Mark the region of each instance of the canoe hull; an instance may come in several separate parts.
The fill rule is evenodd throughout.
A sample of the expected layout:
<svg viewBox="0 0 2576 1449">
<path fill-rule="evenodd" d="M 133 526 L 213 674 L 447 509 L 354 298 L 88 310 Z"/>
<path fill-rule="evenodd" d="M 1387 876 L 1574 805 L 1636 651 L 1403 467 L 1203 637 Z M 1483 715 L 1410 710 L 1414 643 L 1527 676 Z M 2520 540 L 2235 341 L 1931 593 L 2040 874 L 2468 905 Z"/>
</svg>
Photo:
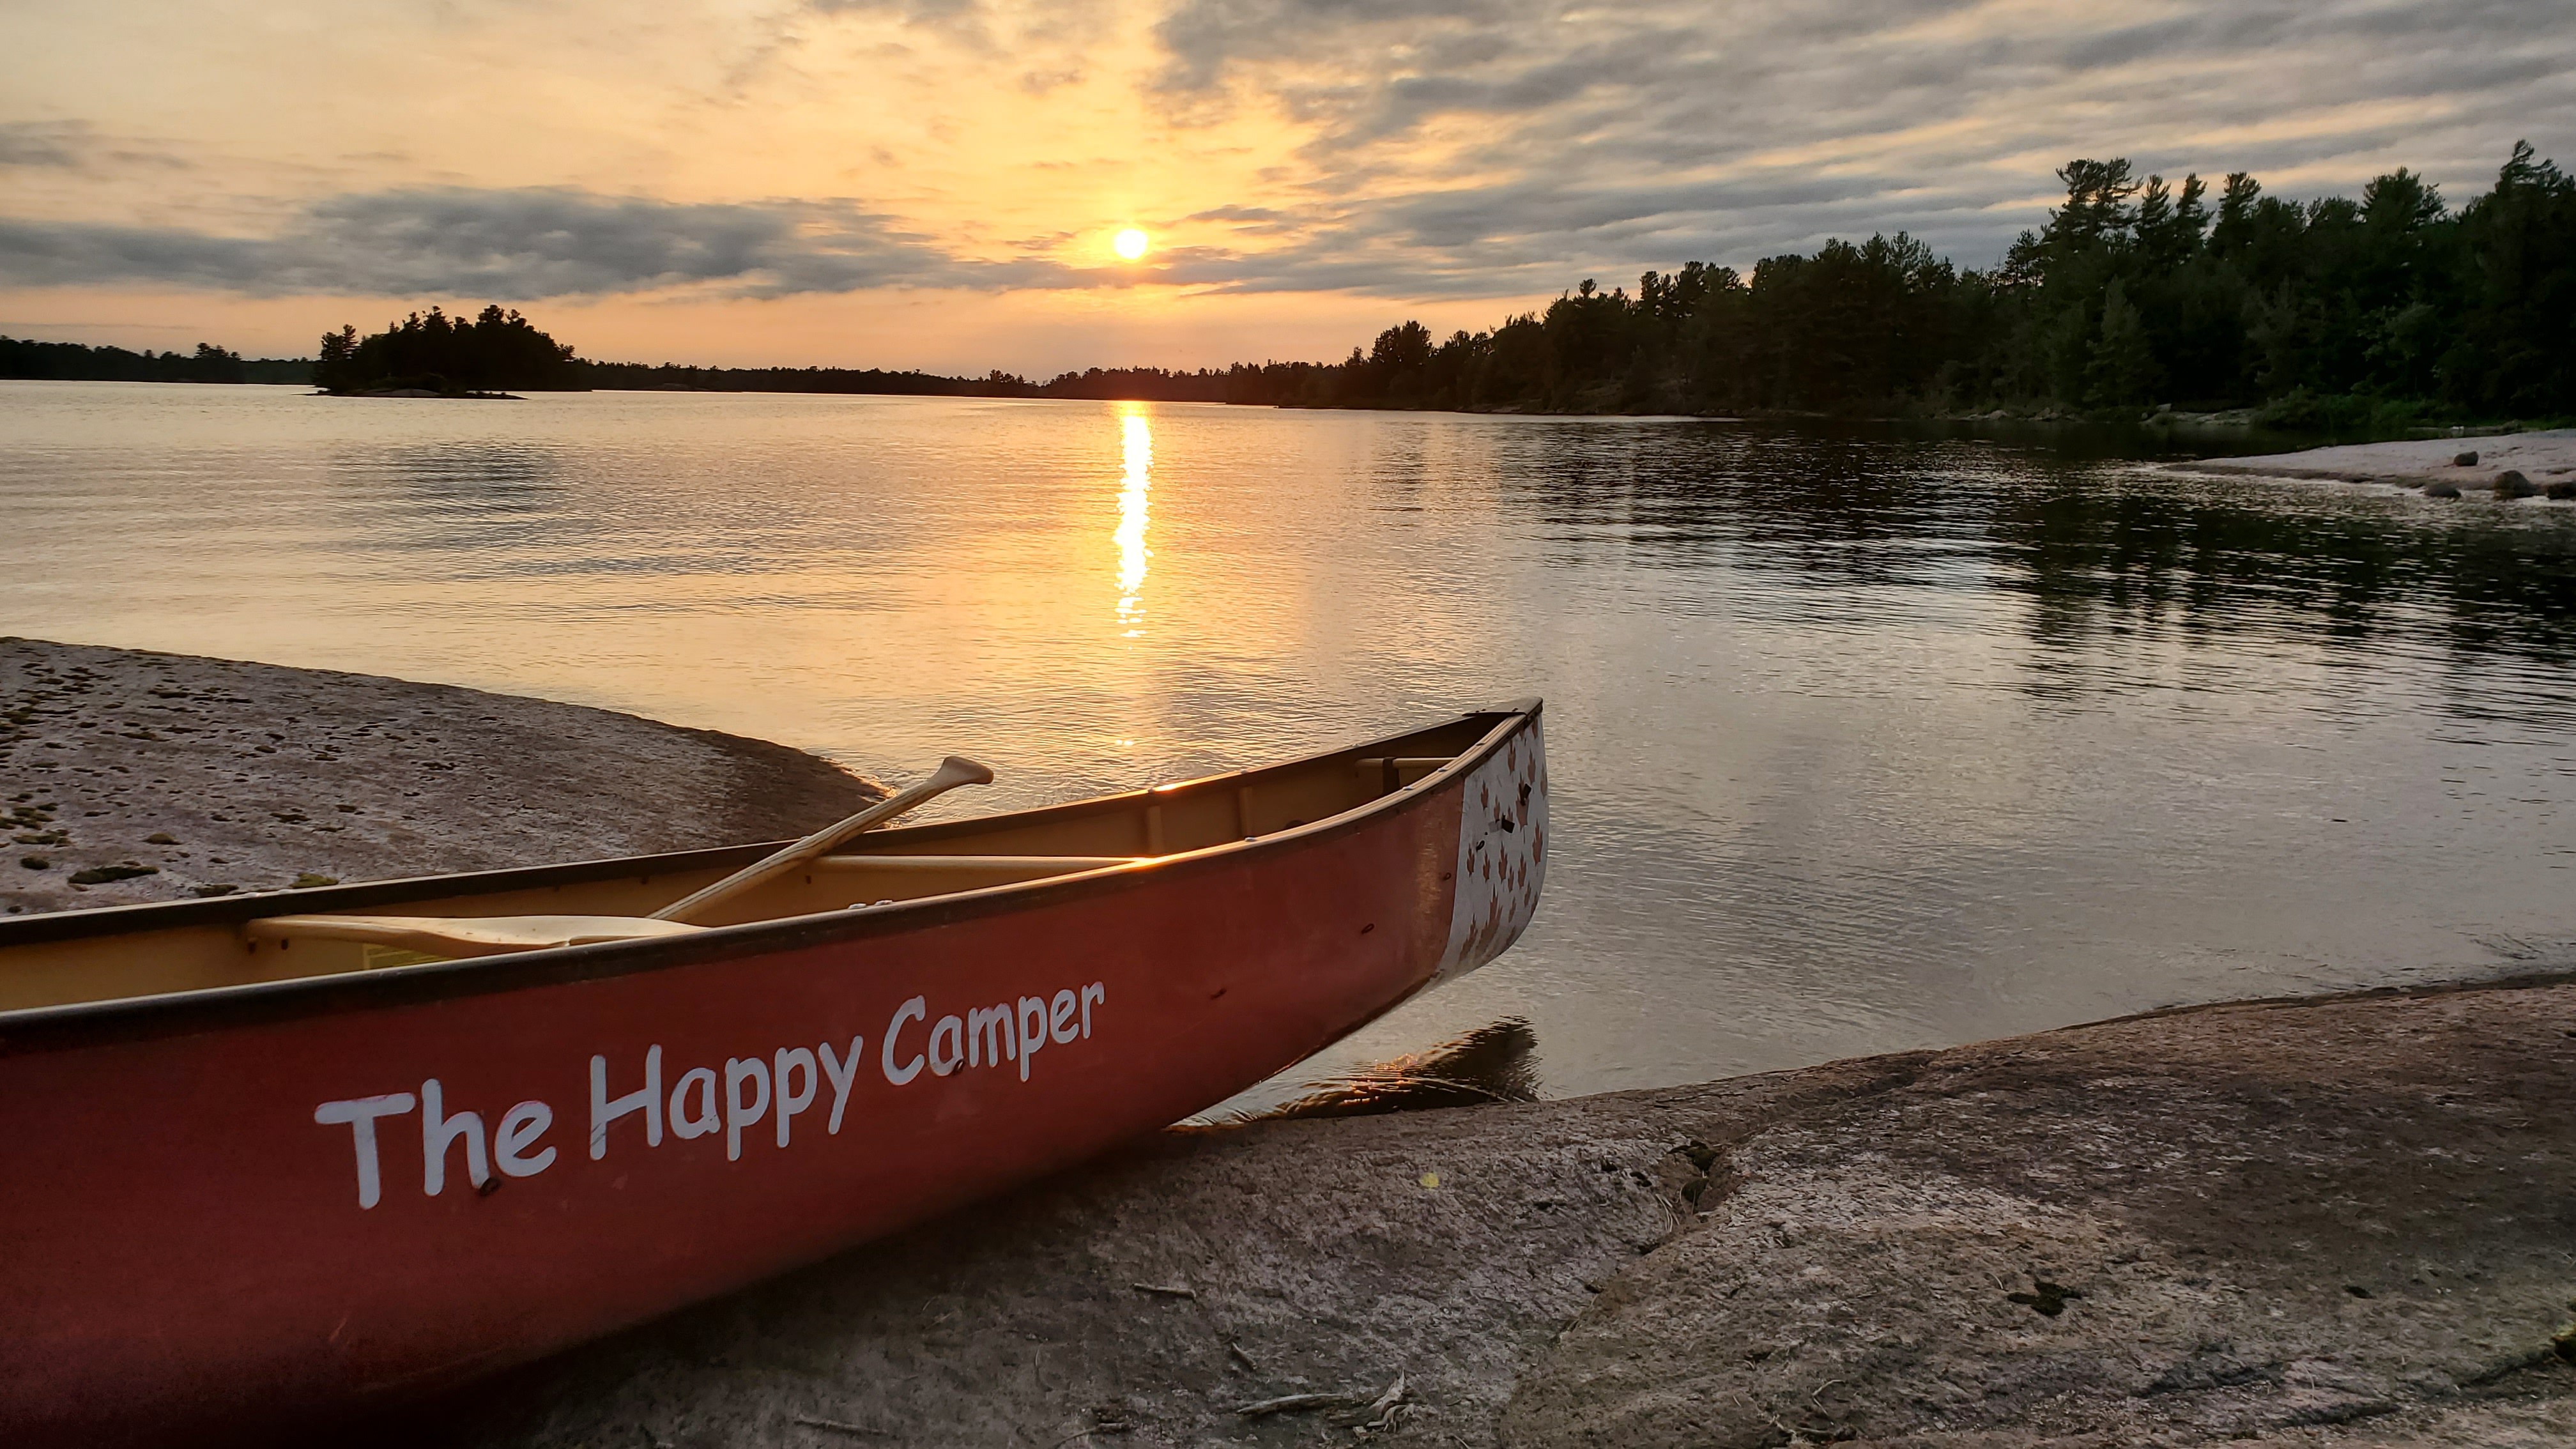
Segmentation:
<svg viewBox="0 0 2576 1449">
<path fill-rule="evenodd" d="M 1134 869 L 923 904 L 891 922 L 813 917 L 681 940 L 545 953 L 618 952 L 631 968 L 534 979 L 458 972 L 456 989 L 372 1004 L 342 986 L 325 1009 L 159 1015 L 130 1036 L 0 1017 L 0 1125 L 12 1184 L 0 1193 L 0 1289 L 14 1346 L 0 1361 L 0 1440 L 16 1443 L 146 1441 L 185 1425 L 253 1427 L 410 1396 L 578 1342 L 910 1224 L 1175 1121 L 1315 1052 L 1430 983 L 1498 955 L 1534 910 L 1544 848 L 1544 756 L 1532 710 L 1471 763 L 1353 818 Z"/>
</svg>

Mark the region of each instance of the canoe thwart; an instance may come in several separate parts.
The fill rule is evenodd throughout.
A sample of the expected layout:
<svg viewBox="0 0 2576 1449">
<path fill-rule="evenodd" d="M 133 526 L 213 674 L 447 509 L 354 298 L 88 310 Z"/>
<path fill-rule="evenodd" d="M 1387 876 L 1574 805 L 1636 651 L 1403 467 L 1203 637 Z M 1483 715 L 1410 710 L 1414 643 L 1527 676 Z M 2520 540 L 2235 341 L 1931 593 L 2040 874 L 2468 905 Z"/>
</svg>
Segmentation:
<svg viewBox="0 0 2576 1449">
<path fill-rule="evenodd" d="M 641 917 L 563 915 L 458 918 L 315 914 L 274 917 L 247 922 L 241 930 L 252 941 L 331 940 L 390 947 L 453 959 L 565 946 L 691 934 L 708 928 Z"/>
<path fill-rule="evenodd" d="M 1353 760 L 1353 768 L 1361 774 L 1377 776 L 1380 791 L 1390 792 L 1419 781 L 1454 762 L 1452 757 L 1365 756 Z"/>
</svg>

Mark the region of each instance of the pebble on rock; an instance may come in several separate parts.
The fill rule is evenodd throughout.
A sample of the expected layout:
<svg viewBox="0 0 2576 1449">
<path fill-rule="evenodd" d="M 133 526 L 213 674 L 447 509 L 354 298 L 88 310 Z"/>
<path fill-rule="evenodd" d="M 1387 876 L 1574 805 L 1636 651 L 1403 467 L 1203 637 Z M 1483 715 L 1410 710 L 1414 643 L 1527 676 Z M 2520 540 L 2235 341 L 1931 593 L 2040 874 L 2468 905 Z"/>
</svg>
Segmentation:
<svg viewBox="0 0 2576 1449">
<path fill-rule="evenodd" d="M 2437 482 L 2427 485 L 2423 491 L 2425 497 L 2432 498 L 2444 498 L 2455 499 L 2462 496 L 2459 489 L 2454 485 L 2446 482 Z"/>
<path fill-rule="evenodd" d="M 2455 456 L 2453 461 L 2455 466 L 2469 467 L 2477 465 L 2480 455 L 2475 451 L 2463 451 Z"/>
<path fill-rule="evenodd" d="M 94 885 L 141 878 L 159 874 L 159 868 L 130 861 L 88 868 L 74 872 L 68 879 L 75 885 Z"/>
<path fill-rule="evenodd" d="M 2547 498 L 2554 500 L 2565 500 L 2576 499 L 2576 480 L 2559 480 L 2549 483 L 2543 490 Z"/>
<path fill-rule="evenodd" d="M 2496 497 L 2509 499 L 2533 496 L 2538 490 L 2519 470 L 2506 470 L 2496 477 L 2493 486 Z"/>
</svg>

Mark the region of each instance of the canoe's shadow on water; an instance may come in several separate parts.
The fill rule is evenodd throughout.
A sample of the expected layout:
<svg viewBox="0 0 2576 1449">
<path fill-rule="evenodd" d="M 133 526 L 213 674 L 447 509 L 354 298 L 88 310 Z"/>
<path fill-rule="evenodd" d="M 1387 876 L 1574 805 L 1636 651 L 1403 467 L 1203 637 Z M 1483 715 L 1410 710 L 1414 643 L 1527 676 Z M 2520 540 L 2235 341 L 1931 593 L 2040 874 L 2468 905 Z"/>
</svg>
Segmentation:
<svg viewBox="0 0 2576 1449">
<path fill-rule="evenodd" d="M 1228 1112 L 1212 1118 L 1216 1126 L 1285 1118 L 1333 1118 L 1538 1099 L 1535 1032 L 1524 1018 L 1505 1018 L 1435 1047 L 1337 1077 L 1310 1083 L 1308 1094 L 1269 1110 Z"/>
</svg>

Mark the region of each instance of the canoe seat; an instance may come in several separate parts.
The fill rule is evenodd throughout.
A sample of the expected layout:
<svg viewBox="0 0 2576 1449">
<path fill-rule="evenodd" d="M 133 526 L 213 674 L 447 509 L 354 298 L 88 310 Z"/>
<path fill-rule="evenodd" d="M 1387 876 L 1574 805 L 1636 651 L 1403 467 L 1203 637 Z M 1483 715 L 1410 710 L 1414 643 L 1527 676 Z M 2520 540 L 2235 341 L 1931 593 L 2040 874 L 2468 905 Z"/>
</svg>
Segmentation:
<svg viewBox="0 0 2576 1449">
<path fill-rule="evenodd" d="M 300 939 L 356 942 L 450 958 L 482 956 L 562 946 L 693 934 L 707 927 L 641 917 L 557 915 L 457 918 L 319 914 L 282 916 L 251 921 L 242 928 L 247 939 L 289 943 Z"/>
</svg>

